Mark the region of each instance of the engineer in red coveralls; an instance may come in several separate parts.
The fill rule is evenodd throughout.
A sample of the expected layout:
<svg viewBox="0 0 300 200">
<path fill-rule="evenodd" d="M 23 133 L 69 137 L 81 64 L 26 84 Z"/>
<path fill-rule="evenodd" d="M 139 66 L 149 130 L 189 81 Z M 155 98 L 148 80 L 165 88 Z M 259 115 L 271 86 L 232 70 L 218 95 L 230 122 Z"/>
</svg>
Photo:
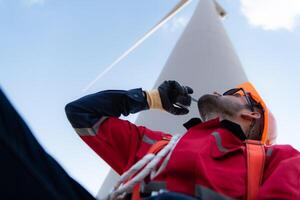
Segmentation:
<svg viewBox="0 0 300 200">
<path fill-rule="evenodd" d="M 285 199 L 300 199 L 300 153 L 289 145 L 272 145 L 276 137 L 275 120 L 260 96 L 250 83 L 245 83 L 235 88 L 229 90 L 222 95 L 217 93 L 204 95 L 198 99 L 198 107 L 201 119 L 193 119 L 185 124 L 187 132 L 173 141 L 170 134 L 158 131 L 154 131 L 142 126 L 137 126 L 128 121 L 119 119 L 120 114 L 125 116 L 144 110 L 155 108 L 161 109 L 175 115 L 187 114 L 191 101 L 192 88 L 185 86 L 181 86 L 177 81 L 164 81 L 157 90 L 144 91 L 140 88 L 127 91 L 121 90 L 108 90 L 88 95 L 66 105 L 66 114 L 77 134 L 103 159 L 125 180 L 125 177 L 131 175 L 125 182 L 117 186 L 114 194 L 128 199 L 133 198 L 132 188 L 138 188 L 140 198 L 149 199 Z M 149 153 L 149 149 L 160 141 L 167 140 L 172 140 L 158 152 L 165 156 L 158 163 L 151 167 L 151 173 L 143 169 L 154 163 L 155 153 Z M 162 154 L 163 150 L 167 154 Z"/>
</svg>

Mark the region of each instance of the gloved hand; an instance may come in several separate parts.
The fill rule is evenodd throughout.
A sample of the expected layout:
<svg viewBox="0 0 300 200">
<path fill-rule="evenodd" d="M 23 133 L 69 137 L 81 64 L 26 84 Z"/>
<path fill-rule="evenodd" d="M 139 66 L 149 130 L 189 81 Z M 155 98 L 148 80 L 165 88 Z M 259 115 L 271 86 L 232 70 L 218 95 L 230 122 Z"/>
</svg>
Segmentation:
<svg viewBox="0 0 300 200">
<path fill-rule="evenodd" d="M 147 92 L 147 100 L 150 108 L 159 108 L 163 109 L 172 114 L 177 115 L 183 115 L 188 113 L 189 111 L 187 107 L 191 105 L 191 98 L 190 94 L 194 93 L 193 92 L 192 88 L 191 88 L 187 86 L 182 86 L 177 82 L 173 80 L 168 80 L 170 81 L 164 81 L 158 88 L 158 90 L 154 90 Z"/>
</svg>

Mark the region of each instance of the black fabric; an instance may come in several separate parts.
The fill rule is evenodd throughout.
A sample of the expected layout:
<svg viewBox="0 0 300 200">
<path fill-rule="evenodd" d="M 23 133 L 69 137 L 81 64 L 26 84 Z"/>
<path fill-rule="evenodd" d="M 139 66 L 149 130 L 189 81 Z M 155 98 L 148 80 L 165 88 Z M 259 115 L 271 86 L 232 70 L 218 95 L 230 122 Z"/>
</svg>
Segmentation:
<svg viewBox="0 0 300 200">
<path fill-rule="evenodd" d="M 85 96 L 66 105 L 65 109 L 67 117 L 71 124 L 75 128 L 91 128 L 101 117 L 105 116 L 109 116 L 118 117 L 122 115 L 126 116 L 130 114 L 138 112 L 144 110 L 149 109 L 146 97 L 144 93 L 140 87 L 136 89 L 128 90 L 129 91 L 121 90 L 107 90 Z"/>
<path fill-rule="evenodd" d="M 219 123 L 221 123 L 221 128 L 224 128 L 228 130 L 241 140 L 243 141 L 247 139 L 243 131 L 240 126 L 240 125 L 228 120 L 223 120 Z M 199 118 L 191 118 L 191 119 L 183 124 L 183 125 L 187 130 L 200 123 L 202 123 L 201 119 Z"/>
<path fill-rule="evenodd" d="M 221 123 L 221 127 L 226 129 L 228 130 L 241 140 L 243 141 L 246 140 L 246 137 L 243 131 L 240 126 L 240 125 L 228 120 L 223 120 L 219 123 Z"/>
<path fill-rule="evenodd" d="M 67 174 L 63 169 L 52 157 L 47 154 L 34 137 L 26 124 L 18 114 L 0 89 L 0 171 L 0 198 L 12 200 L 16 199 L 45 200 L 94 200 L 95 198 L 90 194 Z"/>
<path fill-rule="evenodd" d="M 183 125 L 187 130 L 193 127 L 193 126 L 197 126 L 195 125 L 202 123 L 201 119 L 199 118 L 191 118 L 191 119 L 184 123 Z"/>
</svg>

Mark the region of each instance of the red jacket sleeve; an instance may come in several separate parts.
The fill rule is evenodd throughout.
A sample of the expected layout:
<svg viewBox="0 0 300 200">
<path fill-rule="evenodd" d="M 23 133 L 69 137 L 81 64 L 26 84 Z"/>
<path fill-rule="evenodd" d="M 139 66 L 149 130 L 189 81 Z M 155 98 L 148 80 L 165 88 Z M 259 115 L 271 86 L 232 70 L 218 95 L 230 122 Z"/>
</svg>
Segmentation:
<svg viewBox="0 0 300 200">
<path fill-rule="evenodd" d="M 126 116 L 133 113 L 148 109 L 146 97 L 141 88 L 127 91 L 121 90 L 108 90 L 85 96 L 66 105 L 65 110 L 69 120 L 76 133 L 101 157 L 116 171 L 121 174 L 133 164 L 147 152 L 148 148 L 158 140 L 161 140 L 164 134 L 161 132 L 152 131 L 144 127 L 140 127 L 124 120 L 118 119 L 118 117 L 122 115 Z"/>
<path fill-rule="evenodd" d="M 139 159 L 144 156 L 147 151 L 150 147 L 153 144 L 157 141 L 162 139 L 165 134 L 161 132 L 156 132 L 146 128 L 142 126 L 137 126 L 133 124 L 128 121 L 112 117 L 110 117 L 103 122 L 95 136 L 81 136 L 82 139 L 103 159 L 118 173 L 121 174 L 129 168 Z"/>
</svg>

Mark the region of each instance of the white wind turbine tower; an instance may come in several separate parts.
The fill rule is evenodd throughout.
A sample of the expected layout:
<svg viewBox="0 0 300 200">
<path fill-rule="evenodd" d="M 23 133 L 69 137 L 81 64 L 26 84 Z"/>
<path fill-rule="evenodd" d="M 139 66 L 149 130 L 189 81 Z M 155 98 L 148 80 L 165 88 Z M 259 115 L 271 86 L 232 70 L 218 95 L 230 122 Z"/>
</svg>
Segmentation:
<svg viewBox="0 0 300 200">
<path fill-rule="evenodd" d="M 176 80 L 185 85 L 191 86 L 194 90 L 193 96 L 197 98 L 203 94 L 210 93 L 214 91 L 222 91 L 247 81 L 247 79 L 240 62 L 228 37 L 223 27 L 221 19 L 226 13 L 219 4 L 213 0 L 200 0 L 194 12 L 192 17 L 174 48 L 165 65 L 155 83 L 155 88 L 165 80 Z M 154 110 L 143 112 L 137 117 L 136 124 L 142 125 L 155 130 L 161 130 L 171 133 L 180 133 L 184 132 L 182 124 L 190 118 L 199 116 L 196 104 L 192 105 L 190 113 L 184 116 L 174 116 L 164 112 Z M 189 0 L 181 0 L 169 14 L 165 17 L 143 37 L 121 56 L 92 82 L 88 85 L 87 89 L 92 85 L 105 73 L 124 58 L 148 37 L 187 4 Z M 104 182 L 97 196 L 100 199 L 107 195 L 118 178 L 117 174 L 111 170 Z"/>
</svg>

